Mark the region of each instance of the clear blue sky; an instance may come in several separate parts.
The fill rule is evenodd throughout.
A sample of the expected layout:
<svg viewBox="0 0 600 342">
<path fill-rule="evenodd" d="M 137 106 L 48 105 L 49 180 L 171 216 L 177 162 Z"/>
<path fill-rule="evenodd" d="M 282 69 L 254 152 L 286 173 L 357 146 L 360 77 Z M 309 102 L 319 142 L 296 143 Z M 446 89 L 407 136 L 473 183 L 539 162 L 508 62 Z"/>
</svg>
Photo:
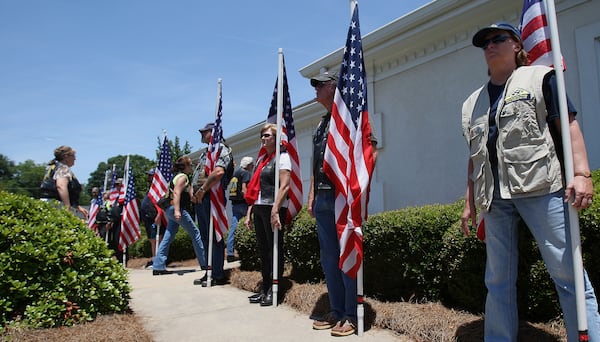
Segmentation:
<svg viewBox="0 0 600 342">
<path fill-rule="evenodd" d="M 316 0 L 294 1 L 268 0 L 247 1 L 231 0 L 208 1 L 196 0 L 0 0 L 0 153 L 18 163 L 29 159 L 43 164 L 52 159 L 54 147 L 65 144 L 77 149 L 77 159 L 73 170 L 83 183 L 101 162 L 115 155 L 139 154 L 154 160 L 157 140 L 165 129 L 170 139 L 178 136 L 182 142 L 188 141 L 195 150 L 203 147 L 197 129 L 214 119 L 218 77 L 223 79 L 223 126 L 225 138 L 266 118 L 277 74 L 277 50 L 282 47 L 285 56 L 292 106 L 314 99 L 314 91 L 299 73 L 299 69 L 343 46 L 348 28 L 350 13 L 348 0 Z M 425 0 L 359 0 L 361 32 L 363 36 L 429 2 Z"/>
</svg>

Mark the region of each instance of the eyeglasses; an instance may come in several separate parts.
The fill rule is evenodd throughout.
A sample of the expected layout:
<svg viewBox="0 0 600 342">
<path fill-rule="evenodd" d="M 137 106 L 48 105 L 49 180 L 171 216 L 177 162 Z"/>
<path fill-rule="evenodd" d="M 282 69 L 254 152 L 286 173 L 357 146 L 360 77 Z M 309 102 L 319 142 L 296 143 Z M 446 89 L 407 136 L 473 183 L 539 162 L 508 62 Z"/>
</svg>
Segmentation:
<svg viewBox="0 0 600 342">
<path fill-rule="evenodd" d="M 326 82 L 320 82 L 316 83 L 314 87 L 318 89 L 323 87 L 329 84 L 329 81 L 324 81 Z"/>
<path fill-rule="evenodd" d="M 268 138 L 272 136 L 272 134 L 267 133 L 263 133 L 262 135 L 261 133 L 261 138 Z"/>
<path fill-rule="evenodd" d="M 509 39 L 511 37 L 507 35 L 497 35 L 493 37 L 484 41 L 482 47 L 483 50 L 486 50 L 487 48 L 491 43 L 496 44 L 502 43 Z"/>
</svg>

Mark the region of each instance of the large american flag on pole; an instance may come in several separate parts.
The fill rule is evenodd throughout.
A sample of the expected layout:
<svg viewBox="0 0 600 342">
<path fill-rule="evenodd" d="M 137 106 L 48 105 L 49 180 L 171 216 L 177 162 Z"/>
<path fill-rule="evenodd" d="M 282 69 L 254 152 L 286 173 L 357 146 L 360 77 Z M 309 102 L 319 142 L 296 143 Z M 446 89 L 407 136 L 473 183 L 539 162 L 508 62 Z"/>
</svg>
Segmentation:
<svg viewBox="0 0 600 342">
<path fill-rule="evenodd" d="M 292 107 L 290 98 L 286 72 L 285 67 L 283 63 L 283 111 L 282 115 L 283 119 L 282 124 L 281 140 L 286 149 L 291 161 L 290 186 L 288 193 L 289 200 L 286 220 L 288 224 L 297 214 L 301 210 L 303 199 L 301 173 L 297 142 L 292 112 Z M 277 123 L 277 104 L 278 80 L 276 80 L 275 86 L 267 120 L 268 123 Z M 260 152 L 266 153 L 262 148 Z M 260 153 L 257 160 L 261 159 Z"/>
<path fill-rule="evenodd" d="M 371 130 L 367 108 L 367 84 L 363 59 L 361 37 L 359 23 L 358 6 L 355 6 L 348 32 L 338 84 L 335 92 L 324 159 L 324 171 L 327 176 L 335 185 L 335 217 L 340 247 L 340 269 L 349 276 L 355 279 L 362 262 L 363 254 L 362 242 L 364 237 L 361 228 L 363 223 L 367 218 L 367 211 L 370 180 L 374 166 L 372 147 L 370 138 Z"/>
<path fill-rule="evenodd" d="M 225 197 L 221 182 L 216 182 L 210 190 L 211 194 L 210 200 L 211 202 L 211 214 L 216 236 L 216 241 L 220 241 L 226 233 L 228 228 L 228 222 L 226 210 L 226 204 Z M 221 143 L 223 134 L 222 129 L 222 99 L 221 88 L 219 87 L 217 110 L 216 118 L 210 142 L 207 151 L 207 161 L 205 167 L 206 175 L 209 175 L 214 169 L 220 156 L 221 150 Z"/>
<path fill-rule="evenodd" d="M 160 152 L 158 163 L 154 173 L 150 189 L 148 195 L 151 200 L 155 205 L 168 192 L 169 183 L 173 177 L 172 168 L 172 160 L 171 153 L 167 137 L 165 135 Z"/>
<path fill-rule="evenodd" d="M 550 30 L 547 21 L 545 5 L 543 0 L 524 0 L 520 24 L 520 29 L 524 47 L 528 53 L 529 65 L 538 65 L 553 66 L 553 55 L 550 37 Z M 562 60 L 564 71 L 565 67 L 564 59 Z"/>
<path fill-rule="evenodd" d="M 119 244 L 119 250 L 124 251 L 126 247 L 132 244 L 140 238 L 140 217 L 139 208 L 136 196 L 135 187 L 135 182 L 131 167 L 129 164 L 129 155 L 126 164 L 126 177 L 124 181 L 124 187 L 126 188 L 121 219 L 121 228 Z"/>
</svg>

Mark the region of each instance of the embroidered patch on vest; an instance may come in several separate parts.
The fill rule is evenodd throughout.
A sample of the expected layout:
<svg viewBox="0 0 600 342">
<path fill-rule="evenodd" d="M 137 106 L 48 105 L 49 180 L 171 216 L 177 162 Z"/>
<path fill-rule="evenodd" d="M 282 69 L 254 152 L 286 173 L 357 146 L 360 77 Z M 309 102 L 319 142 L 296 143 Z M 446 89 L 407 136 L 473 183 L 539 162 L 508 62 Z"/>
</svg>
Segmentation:
<svg viewBox="0 0 600 342">
<path fill-rule="evenodd" d="M 521 88 L 516 88 L 511 94 L 506 96 L 504 100 L 505 103 L 509 103 L 524 100 L 530 100 L 532 97 L 531 93 L 526 90 Z"/>
</svg>

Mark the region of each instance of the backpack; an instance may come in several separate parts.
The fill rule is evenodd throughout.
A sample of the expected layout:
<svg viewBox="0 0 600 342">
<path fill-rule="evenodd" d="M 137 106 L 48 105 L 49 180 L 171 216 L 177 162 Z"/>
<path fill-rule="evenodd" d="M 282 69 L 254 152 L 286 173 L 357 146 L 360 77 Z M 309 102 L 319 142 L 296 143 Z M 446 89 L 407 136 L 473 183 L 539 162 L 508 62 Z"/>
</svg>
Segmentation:
<svg viewBox="0 0 600 342">
<path fill-rule="evenodd" d="M 56 181 L 54 177 L 56 165 L 51 165 L 48 169 L 40 185 L 40 198 L 59 199 L 58 192 L 56 186 Z"/>
</svg>

